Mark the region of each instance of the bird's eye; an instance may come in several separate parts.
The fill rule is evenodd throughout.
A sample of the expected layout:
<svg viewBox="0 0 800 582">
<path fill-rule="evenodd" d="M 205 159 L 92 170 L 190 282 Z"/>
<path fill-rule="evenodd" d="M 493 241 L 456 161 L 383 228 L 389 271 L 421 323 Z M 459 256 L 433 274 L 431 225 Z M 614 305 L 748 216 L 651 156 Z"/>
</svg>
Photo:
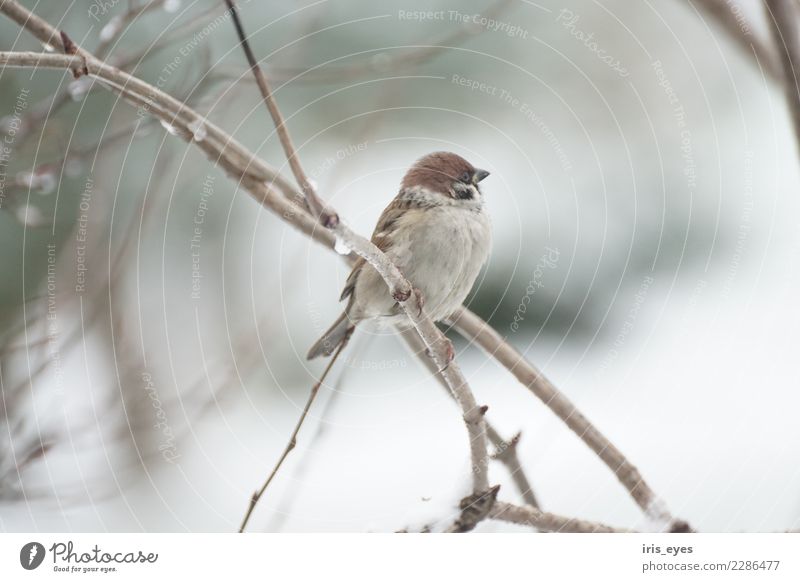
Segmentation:
<svg viewBox="0 0 800 582">
<path fill-rule="evenodd" d="M 460 175 L 459 179 L 461 182 L 468 183 L 472 180 L 471 179 L 470 173 L 465 171 Z"/>
</svg>

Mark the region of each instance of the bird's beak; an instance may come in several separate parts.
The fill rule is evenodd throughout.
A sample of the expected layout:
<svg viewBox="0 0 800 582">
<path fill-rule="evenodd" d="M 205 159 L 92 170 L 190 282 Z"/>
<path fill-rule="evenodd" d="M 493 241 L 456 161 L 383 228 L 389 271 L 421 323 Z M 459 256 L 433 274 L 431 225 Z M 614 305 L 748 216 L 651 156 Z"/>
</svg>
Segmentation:
<svg viewBox="0 0 800 582">
<path fill-rule="evenodd" d="M 478 183 L 490 175 L 490 172 L 480 169 L 476 169 L 473 179 L 475 183 Z"/>
</svg>

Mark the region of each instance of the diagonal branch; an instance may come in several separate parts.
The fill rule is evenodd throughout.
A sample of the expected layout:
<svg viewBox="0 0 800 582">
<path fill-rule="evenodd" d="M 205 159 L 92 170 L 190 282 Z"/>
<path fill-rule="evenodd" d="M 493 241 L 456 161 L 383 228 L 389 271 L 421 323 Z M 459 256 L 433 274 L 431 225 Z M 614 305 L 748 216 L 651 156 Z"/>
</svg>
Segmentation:
<svg viewBox="0 0 800 582">
<path fill-rule="evenodd" d="M 473 313 L 463 307 L 450 318 L 451 322 L 463 336 L 476 343 L 511 372 L 515 377 L 553 411 L 614 473 L 640 507 L 649 517 L 663 522 L 666 530 L 675 526 L 674 519 L 643 478 L 636 467 L 577 409 L 573 403 L 560 392 L 555 387 L 536 367 L 531 364 L 495 330 Z"/>
<path fill-rule="evenodd" d="M 689 0 L 690 4 L 697 5 L 707 16 L 718 24 L 743 53 L 754 61 L 757 66 L 762 67 L 771 79 L 779 81 L 782 77 L 781 69 L 770 46 L 764 43 L 757 35 L 751 23 L 747 21 L 741 11 L 734 13 L 732 5 L 724 0 Z"/>
<path fill-rule="evenodd" d="M 765 7 L 767 12 L 766 16 L 771 30 L 774 44 L 780 55 L 781 64 L 783 69 L 783 80 L 786 97 L 796 137 L 800 148 L 800 73 L 800 25 L 798 25 L 798 10 L 793 0 L 766 0 Z"/>
<path fill-rule="evenodd" d="M 332 368 L 342 351 L 348 342 L 346 340 L 341 343 L 328 363 L 318 381 L 314 384 L 304 407 L 287 444 L 278 460 L 267 478 L 259 490 L 255 491 L 250 500 L 250 502 L 240 526 L 239 533 L 243 533 L 256 506 L 268 487 L 271 483 L 285 460 L 291 451 L 296 447 L 298 434 L 320 389 Z"/>
<path fill-rule="evenodd" d="M 335 212 L 326 209 L 324 204 L 317 194 L 315 187 L 306 174 L 300 162 L 282 114 L 274 98 L 269 84 L 254 55 L 245 33 L 234 0 L 225 0 L 241 43 L 242 47 L 274 124 L 281 144 L 292 172 L 305 197 L 307 204 L 313 215 L 319 219 L 321 223 L 328 228 L 332 228 L 338 224 L 339 220 Z"/>
</svg>

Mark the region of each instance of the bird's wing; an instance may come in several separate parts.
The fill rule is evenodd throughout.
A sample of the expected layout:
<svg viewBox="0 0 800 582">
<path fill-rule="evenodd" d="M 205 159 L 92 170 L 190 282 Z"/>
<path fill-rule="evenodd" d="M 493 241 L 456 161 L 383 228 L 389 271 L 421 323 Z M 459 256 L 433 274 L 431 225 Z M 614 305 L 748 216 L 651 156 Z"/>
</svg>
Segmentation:
<svg viewBox="0 0 800 582">
<path fill-rule="evenodd" d="M 405 201 L 396 197 L 384 210 L 379 218 L 370 241 L 377 246 L 382 252 L 386 252 L 390 245 L 394 227 L 399 218 L 406 212 Z M 343 290 L 340 297 L 340 302 L 352 295 L 360 272 L 366 263 L 365 259 L 359 258 L 356 262 L 350 274 L 347 279 Z"/>
</svg>

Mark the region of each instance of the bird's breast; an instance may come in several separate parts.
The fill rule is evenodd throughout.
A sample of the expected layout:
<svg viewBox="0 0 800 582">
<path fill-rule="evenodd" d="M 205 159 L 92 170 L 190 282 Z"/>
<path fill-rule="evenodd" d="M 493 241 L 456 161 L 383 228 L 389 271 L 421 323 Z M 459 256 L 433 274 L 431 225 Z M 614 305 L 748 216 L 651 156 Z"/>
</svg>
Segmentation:
<svg viewBox="0 0 800 582">
<path fill-rule="evenodd" d="M 391 251 L 391 257 L 413 285 L 421 290 L 425 298 L 425 309 L 434 320 L 442 319 L 451 313 L 465 299 L 488 256 L 491 248 L 491 230 L 489 218 L 482 210 L 465 209 L 460 207 L 445 207 L 420 211 L 418 216 L 410 216 L 399 224 Z"/>
</svg>

